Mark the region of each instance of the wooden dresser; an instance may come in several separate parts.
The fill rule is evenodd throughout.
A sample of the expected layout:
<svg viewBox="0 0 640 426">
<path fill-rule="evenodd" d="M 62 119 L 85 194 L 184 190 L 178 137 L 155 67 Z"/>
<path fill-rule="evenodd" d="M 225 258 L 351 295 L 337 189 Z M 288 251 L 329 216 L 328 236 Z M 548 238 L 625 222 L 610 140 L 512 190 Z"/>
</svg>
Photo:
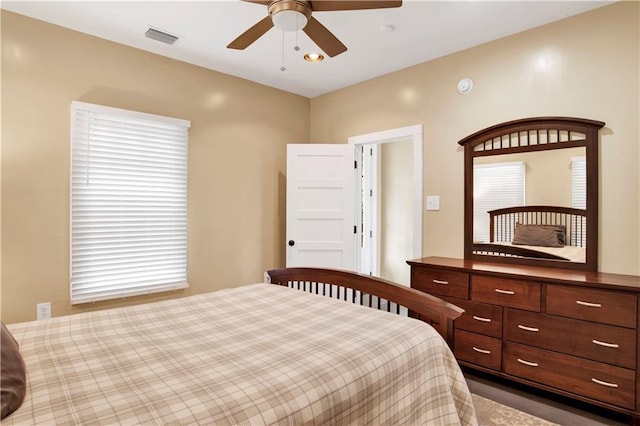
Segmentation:
<svg viewBox="0 0 640 426">
<path fill-rule="evenodd" d="M 465 313 L 455 321 L 454 352 L 460 364 L 469 367 L 631 415 L 636 419 L 640 416 L 639 339 L 638 297 L 640 293 L 640 277 L 623 275 L 435 257 L 411 260 L 411 287 L 440 297 L 465 309 Z"/>
</svg>

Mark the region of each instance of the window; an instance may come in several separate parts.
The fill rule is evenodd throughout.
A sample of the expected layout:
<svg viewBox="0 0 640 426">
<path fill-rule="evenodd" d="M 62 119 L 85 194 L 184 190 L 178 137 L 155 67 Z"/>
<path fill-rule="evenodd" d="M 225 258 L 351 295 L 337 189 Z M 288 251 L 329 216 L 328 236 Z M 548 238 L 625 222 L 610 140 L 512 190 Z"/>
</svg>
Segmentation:
<svg viewBox="0 0 640 426">
<path fill-rule="evenodd" d="M 525 162 L 510 162 L 506 163 L 474 164 L 474 213 L 473 236 L 474 242 L 489 242 L 489 216 L 487 212 L 494 209 L 516 206 L 523 206 L 525 202 Z"/>
<path fill-rule="evenodd" d="M 571 168 L 572 174 L 571 185 L 572 207 L 580 209 L 586 209 L 586 157 L 571 157 Z M 569 244 L 582 246 L 586 240 L 586 219 L 583 219 L 579 224 L 576 217 L 576 221 L 572 222 L 571 227 L 570 240 Z"/>
<path fill-rule="evenodd" d="M 572 208 L 586 209 L 586 157 L 571 157 L 572 181 L 572 186 L 571 190 L 572 196 Z"/>
<path fill-rule="evenodd" d="M 71 108 L 71 281 L 70 285 L 71 303 L 75 304 L 169 290 L 187 287 L 187 156 L 189 121 L 118 109 L 73 101 Z"/>
</svg>

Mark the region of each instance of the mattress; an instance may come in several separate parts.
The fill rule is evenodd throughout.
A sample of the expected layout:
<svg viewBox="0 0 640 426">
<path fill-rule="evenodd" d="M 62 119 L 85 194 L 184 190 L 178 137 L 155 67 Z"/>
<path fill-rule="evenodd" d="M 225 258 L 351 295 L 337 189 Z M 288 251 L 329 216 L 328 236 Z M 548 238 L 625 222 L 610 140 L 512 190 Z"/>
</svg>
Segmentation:
<svg viewBox="0 0 640 426">
<path fill-rule="evenodd" d="M 510 242 L 494 242 L 490 244 L 511 246 L 549 254 L 561 257 L 571 262 L 584 263 L 586 262 L 586 248 L 577 246 L 566 245 L 561 247 L 547 247 L 541 246 L 519 245 L 514 245 Z"/>
<path fill-rule="evenodd" d="M 270 284 L 255 284 L 161 302 L 72 315 L 45 320 L 8 325 L 19 344 L 26 364 L 28 384 L 26 400 L 17 411 L 2 421 L 3 425 L 30 424 L 98 425 L 103 424 L 286 424 L 291 425 L 314 424 L 476 424 L 471 397 L 459 366 L 442 338 L 433 328 L 418 320 Z"/>
</svg>

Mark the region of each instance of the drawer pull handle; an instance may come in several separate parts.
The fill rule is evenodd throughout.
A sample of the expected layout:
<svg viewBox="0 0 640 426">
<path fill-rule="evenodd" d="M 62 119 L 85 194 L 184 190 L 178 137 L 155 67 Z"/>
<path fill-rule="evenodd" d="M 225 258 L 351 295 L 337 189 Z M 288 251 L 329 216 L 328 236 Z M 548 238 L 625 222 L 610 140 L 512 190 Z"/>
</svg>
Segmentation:
<svg viewBox="0 0 640 426">
<path fill-rule="evenodd" d="M 530 327 L 522 325 L 518 325 L 518 329 L 519 328 L 526 331 L 535 332 L 539 332 L 539 330 L 538 328 Z"/>
<path fill-rule="evenodd" d="M 492 322 L 492 319 L 488 318 L 481 317 L 477 316 L 474 315 L 473 318 L 474 319 L 478 321 L 490 323 L 488 322 Z"/>
<path fill-rule="evenodd" d="M 443 285 L 447 285 L 449 284 L 448 281 L 440 280 L 432 279 L 433 283 Z"/>
<path fill-rule="evenodd" d="M 599 303 L 594 303 L 586 302 L 578 300 L 579 301 L 576 301 L 577 304 L 588 307 L 595 307 L 600 308 L 603 306 Z"/>
<path fill-rule="evenodd" d="M 599 384 L 600 385 L 609 387 L 613 388 L 617 388 L 619 387 L 618 384 L 602 381 L 594 378 L 590 379 L 595 383 Z"/>
<path fill-rule="evenodd" d="M 536 363 L 520 359 L 521 358 L 517 358 L 517 361 L 525 365 L 533 367 L 538 367 L 538 363 Z"/>
<path fill-rule="evenodd" d="M 486 350 L 478 348 L 474 346 L 472 349 L 477 352 L 484 354 L 490 354 L 491 352 L 490 350 Z"/>
<path fill-rule="evenodd" d="M 514 291 L 499 289 L 494 289 L 495 292 L 500 294 L 513 295 L 516 293 Z"/>
<path fill-rule="evenodd" d="M 619 345 L 614 343 L 609 343 L 601 341 L 595 339 L 591 341 L 593 342 L 591 343 L 602 346 L 610 348 L 619 348 Z"/>
</svg>

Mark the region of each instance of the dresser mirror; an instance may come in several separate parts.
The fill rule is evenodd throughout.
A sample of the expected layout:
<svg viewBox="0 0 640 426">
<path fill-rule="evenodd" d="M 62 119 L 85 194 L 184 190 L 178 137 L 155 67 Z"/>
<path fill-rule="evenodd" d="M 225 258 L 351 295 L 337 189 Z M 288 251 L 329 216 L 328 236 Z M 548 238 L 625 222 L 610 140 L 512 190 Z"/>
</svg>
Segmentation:
<svg viewBox="0 0 640 426">
<path fill-rule="evenodd" d="M 464 251 L 466 259 L 597 271 L 598 235 L 598 132 L 605 123 L 588 119 L 561 117 L 535 117 L 506 122 L 481 130 L 459 141 L 464 148 L 465 162 L 465 202 Z"/>
</svg>

